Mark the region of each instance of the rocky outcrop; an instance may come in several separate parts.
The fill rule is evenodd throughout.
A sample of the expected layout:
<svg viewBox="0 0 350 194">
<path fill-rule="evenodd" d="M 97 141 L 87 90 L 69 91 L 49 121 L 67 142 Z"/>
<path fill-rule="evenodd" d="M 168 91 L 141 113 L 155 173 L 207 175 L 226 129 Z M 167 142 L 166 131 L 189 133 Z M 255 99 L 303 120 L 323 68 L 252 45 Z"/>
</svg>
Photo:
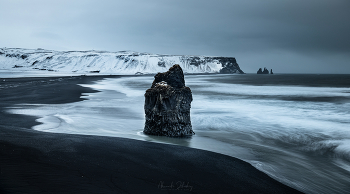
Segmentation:
<svg viewBox="0 0 350 194">
<path fill-rule="evenodd" d="M 233 57 L 215 57 L 212 59 L 218 60 L 220 64 L 221 63 L 223 68 L 220 71 L 220 73 L 225 74 L 230 74 L 237 73 L 244 74 L 244 73 L 240 68 L 235 58 Z"/>
<path fill-rule="evenodd" d="M 269 72 L 266 68 L 266 66 L 262 72 L 262 70 L 260 67 L 259 70 L 258 69 L 257 74 L 269 74 Z"/>
<path fill-rule="evenodd" d="M 145 134 L 162 136 L 177 137 L 189 136 L 194 134 L 191 123 L 190 115 L 190 111 L 192 99 L 192 93 L 189 87 L 186 87 L 182 69 L 179 65 L 175 65 L 164 73 L 157 73 L 150 89 L 147 90 L 145 94 L 145 103 L 144 107 L 146 120 L 144 130 Z"/>
<path fill-rule="evenodd" d="M 262 69 L 260 67 L 259 70 L 258 69 L 257 74 L 263 74 Z"/>
</svg>

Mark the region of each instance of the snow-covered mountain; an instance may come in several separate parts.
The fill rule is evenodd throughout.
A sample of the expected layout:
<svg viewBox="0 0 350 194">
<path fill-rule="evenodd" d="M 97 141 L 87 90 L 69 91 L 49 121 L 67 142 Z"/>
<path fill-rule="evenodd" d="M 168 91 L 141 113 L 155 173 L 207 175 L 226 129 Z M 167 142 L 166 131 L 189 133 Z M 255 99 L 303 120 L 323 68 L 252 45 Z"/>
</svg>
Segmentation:
<svg viewBox="0 0 350 194">
<path fill-rule="evenodd" d="M 58 51 L 39 49 L 2 48 L 0 48 L 0 69 L 9 70 L 16 68 L 23 70 L 32 70 L 68 72 L 87 73 L 120 74 L 150 74 L 167 71 L 172 66 L 175 64 L 179 64 L 185 73 L 244 73 L 240 68 L 236 61 L 236 59 L 232 57 L 215 57 L 199 56 L 177 55 L 164 55 L 124 51 L 117 52 L 95 51 Z"/>
</svg>

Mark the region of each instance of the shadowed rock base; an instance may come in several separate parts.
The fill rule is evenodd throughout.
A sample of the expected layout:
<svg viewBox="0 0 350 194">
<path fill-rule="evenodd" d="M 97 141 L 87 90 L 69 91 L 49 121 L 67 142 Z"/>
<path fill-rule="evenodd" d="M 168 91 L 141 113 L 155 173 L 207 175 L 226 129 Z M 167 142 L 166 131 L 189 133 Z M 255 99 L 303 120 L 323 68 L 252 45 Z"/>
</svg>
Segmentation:
<svg viewBox="0 0 350 194">
<path fill-rule="evenodd" d="M 170 68 L 168 72 L 157 74 L 151 88 L 146 91 L 145 96 L 145 104 L 144 106 L 146 117 L 144 132 L 145 134 L 162 136 L 177 137 L 187 136 L 195 134 L 193 133 L 190 117 L 190 111 L 192 99 L 192 94 L 190 88 L 185 86 L 183 71 L 179 65 L 175 65 Z"/>
</svg>

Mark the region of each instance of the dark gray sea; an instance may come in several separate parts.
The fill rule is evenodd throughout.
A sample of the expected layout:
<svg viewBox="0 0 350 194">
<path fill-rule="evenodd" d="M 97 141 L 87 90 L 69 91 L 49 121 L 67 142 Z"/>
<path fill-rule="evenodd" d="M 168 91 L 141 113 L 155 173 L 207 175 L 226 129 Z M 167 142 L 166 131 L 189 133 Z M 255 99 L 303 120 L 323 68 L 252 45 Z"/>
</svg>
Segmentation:
<svg viewBox="0 0 350 194">
<path fill-rule="evenodd" d="M 144 93 L 151 85 L 154 77 L 150 76 L 111 78 L 102 80 L 90 85 L 82 85 L 102 92 L 85 95 L 86 101 L 58 105 L 24 104 L 17 105 L 10 112 L 15 113 L 39 116 L 41 124 L 34 127 L 35 130 L 48 132 L 112 136 L 122 137 L 161 143 L 167 143 L 213 151 L 242 159 L 248 162 L 258 169 L 283 183 L 307 193 L 350 193 L 350 75 L 322 75 L 290 74 L 260 75 L 251 74 L 239 75 L 217 75 L 185 75 L 186 85 L 190 87 L 193 93 L 191 116 L 193 128 L 196 134 L 191 138 L 174 138 L 147 136 L 142 133 L 144 122 Z"/>
</svg>

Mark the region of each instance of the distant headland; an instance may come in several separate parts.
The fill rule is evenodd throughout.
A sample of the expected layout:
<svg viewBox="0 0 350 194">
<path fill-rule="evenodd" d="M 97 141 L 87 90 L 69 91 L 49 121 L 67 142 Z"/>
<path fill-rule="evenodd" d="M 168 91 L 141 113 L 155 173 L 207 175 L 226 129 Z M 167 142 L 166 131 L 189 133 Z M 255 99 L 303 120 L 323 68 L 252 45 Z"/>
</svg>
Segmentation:
<svg viewBox="0 0 350 194">
<path fill-rule="evenodd" d="M 185 74 L 200 73 L 242 74 L 244 74 L 234 57 L 206 56 L 182 55 L 167 55 L 144 53 L 129 51 L 112 52 L 91 50 L 89 51 L 59 51 L 40 49 L 0 48 L 0 69 L 6 70 L 25 71 L 47 71 L 82 74 L 89 73 L 112 74 L 128 75 L 155 74 L 166 71 L 175 64 L 179 64 Z"/>
</svg>

